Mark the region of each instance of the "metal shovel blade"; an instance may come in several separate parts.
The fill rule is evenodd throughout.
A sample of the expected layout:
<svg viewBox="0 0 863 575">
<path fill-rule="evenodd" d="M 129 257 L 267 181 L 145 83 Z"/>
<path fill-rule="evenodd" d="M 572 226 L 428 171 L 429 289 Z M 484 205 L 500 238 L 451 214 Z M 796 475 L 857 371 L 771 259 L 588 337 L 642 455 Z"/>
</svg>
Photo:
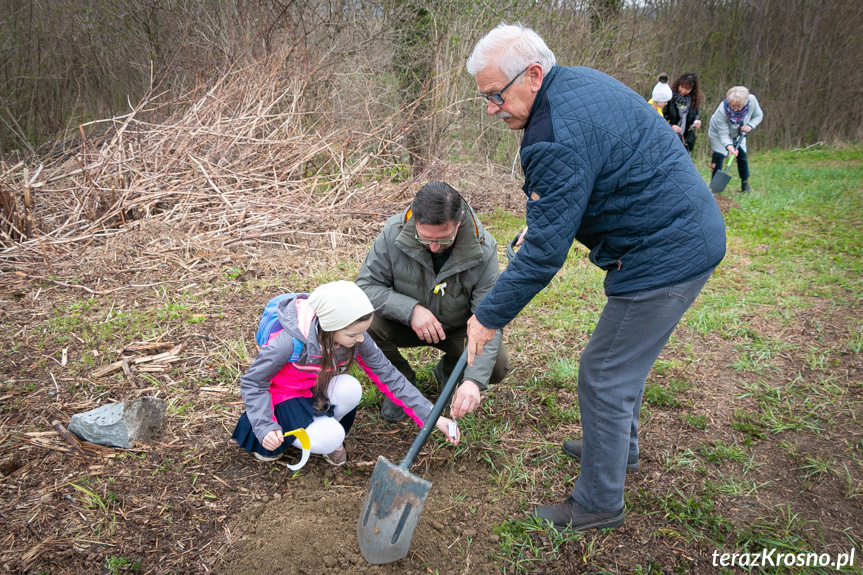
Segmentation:
<svg viewBox="0 0 863 575">
<path fill-rule="evenodd" d="M 709 185 L 711 191 L 714 195 L 722 193 L 732 178 L 731 175 L 724 171 L 717 171 L 714 175 Z"/>
<path fill-rule="evenodd" d="M 432 483 L 416 476 L 379 456 L 371 480 L 369 490 L 362 509 L 357 530 L 360 548 L 365 559 L 372 564 L 383 564 L 399 560 L 407 555 L 416 526 Z"/>
<path fill-rule="evenodd" d="M 401 463 L 397 467 L 379 455 L 371 480 L 368 493 L 362 508 L 357 525 L 358 542 L 364 557 L 370 564 L 381 564 L 396 561 L 406 556 L 420 515 L 432 483 L 411 474 L 409 469 L 428 438 L 438 419 L 449 400 L 465 368 L 468 352 L 466 347 L 426 420 Z"/>
<path fill-rule="evenodd" d="M 709 187 L 711 191 L 714 195 L 722 193 L 732 178 L 728 171 L 736 156 L 729 158 L 729 159 L 724 170 L 718 170 L 713 176 L 710 182 Z M 736 150 L 740 145 L 741 141 L 746 137 L 746 133 L 740 133 L 732 140 L 732 145 Z"/>
</svg>

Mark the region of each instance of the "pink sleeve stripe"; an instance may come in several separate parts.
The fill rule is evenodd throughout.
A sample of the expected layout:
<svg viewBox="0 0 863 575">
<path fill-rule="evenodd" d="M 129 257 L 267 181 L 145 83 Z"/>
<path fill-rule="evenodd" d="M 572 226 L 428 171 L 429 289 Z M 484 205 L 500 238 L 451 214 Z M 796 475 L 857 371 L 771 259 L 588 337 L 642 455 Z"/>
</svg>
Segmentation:
<svg viewBox="0 0 863 575">
<path fill-rule="evenodd" d="M 304 298 L 302 299 L 297 299 L 295 304 L 298 316 L 298 327 L 305 338 L 308 338 L 310 328 L 312 321 L 315 316 L 314 312 L 308 304 L 308 300 Z"/>
<path fill-rule="evenodd" d="M 418 426 L 422 428 L 423 422 L 419 417 L 414 410 L 408 407 L 399 399 L 392 392 L 368 366 L 358 354 L 355 359 L 369 377 L 383 394 L 397 405 L 401 407 L 409 417 L 413 419 Z"/>
</svg>

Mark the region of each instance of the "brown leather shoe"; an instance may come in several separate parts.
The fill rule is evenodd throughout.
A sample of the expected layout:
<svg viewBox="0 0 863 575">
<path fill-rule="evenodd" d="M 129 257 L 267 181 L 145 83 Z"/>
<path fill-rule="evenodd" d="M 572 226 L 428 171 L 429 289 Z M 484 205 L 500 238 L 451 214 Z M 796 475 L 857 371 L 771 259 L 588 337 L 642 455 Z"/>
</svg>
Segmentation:
<svg viewBox="0 0 863 575">
<path fill-rule="evenodd" d="M 533 511 L 534 516 L 550 521 L 558 529 L 572 529 L 576 531 L 581 531 L 589 529 L 604 529 L 617 527 L 624 522 L 626 514 L 625 507 L 615 512 L 589 512 L 581 506 L 570 496 L 564 502 L 556 504 L 536 507 Z"/>
<path fill-rule="evenodd" d="M 581 440 L 566 440 L 563 444 L 562 448 L 565 454 L 574 459 L 580 461 L 582 451 L 583 443 Z M 627 460 L 627 464 L 626 468 L 627 472 L 632 473 L 638 472 L 640 468 L 638 457 L 629 456 Z"/>
</svg>

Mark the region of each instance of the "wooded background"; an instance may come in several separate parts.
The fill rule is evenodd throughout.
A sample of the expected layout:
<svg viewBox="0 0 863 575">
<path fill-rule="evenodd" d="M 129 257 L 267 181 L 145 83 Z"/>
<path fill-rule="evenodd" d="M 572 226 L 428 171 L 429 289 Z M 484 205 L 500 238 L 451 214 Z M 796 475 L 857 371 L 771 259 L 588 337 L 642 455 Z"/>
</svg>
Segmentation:
<svg viewBox="0 0 863 575">
<path fill-rule="evenodd" d="M 309 135 L 342 133 L 348 161 L 357 161 L 370 150 L 349 145 L 364 140 L 350 134 L 375 134 L 377 158 L 389 155 L 391 170 L 417 173 L 434 160 L 513 162 L 519 136 L 488 117 L 463 64 L 477 40 L 501 21 L 522 23 L 539 31 L 563 65 L 588 65 L 610 74 L 647 97 L 660 71 L 674 77 L 689 70 L 698 73 L 707 100 L 700 113 L 705 124 L 730 85 L 746 85 L 760 98 L 766 119 L 755 135 L 759 146 L 803 146 L 818 142 L 859 141 L 863 132 L 863 7 L 860 0 L 559 0 L 483 2 L 479 1 L 247 0 L 0 0 L 0 160 L 51 145 L 55 150 L 100 129 L 100 120 L 127 113 L 146 101 L 137 116 L 160 122 L 227 81 L 237 83 L 270 110 L 291 110 L 295 129 Z M 706 131 L 702 129 L 696 153 L 707 154 Z"/>
</svg>

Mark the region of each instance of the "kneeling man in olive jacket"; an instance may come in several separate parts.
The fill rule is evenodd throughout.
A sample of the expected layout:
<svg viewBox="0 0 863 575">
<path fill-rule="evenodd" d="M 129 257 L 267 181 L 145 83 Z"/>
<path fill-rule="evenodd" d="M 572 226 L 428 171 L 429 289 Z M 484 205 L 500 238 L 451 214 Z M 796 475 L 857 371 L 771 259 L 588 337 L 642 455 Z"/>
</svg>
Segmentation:
<svg viewBox="0 0 863 575">
<path fill-rule="evenodd" d="M 495 239 L 485 230 L 473 211 L 456 190 L 443 182 L 430 182 L 421 188 L 408 208 L 389 218 L 366 257 L 356 282 L 368 296 L 375 308 L 374 322 L 368 332 L 390 361 L 411 381 L 415 381 L 415 372 L 399 351 L 399 347 L 433 346 L 445 353 L 433 370 L 440 386 L 447 380 L 465 346 L 467 321 L 498 278 L 499 272 Z M 509 358 L 499 329 L 496 335 L 473 364 L 467 368 L 453 399 L 452 416 L 460 417 L 476 409 L 481 400 L 480 392 L 489 384 L 501 381 L 509 371 Z M 398 421 L 404 417 L 404 411 L 386 398 L 381 407 L 381 415 L 389 421 Z"/>
</svg>

